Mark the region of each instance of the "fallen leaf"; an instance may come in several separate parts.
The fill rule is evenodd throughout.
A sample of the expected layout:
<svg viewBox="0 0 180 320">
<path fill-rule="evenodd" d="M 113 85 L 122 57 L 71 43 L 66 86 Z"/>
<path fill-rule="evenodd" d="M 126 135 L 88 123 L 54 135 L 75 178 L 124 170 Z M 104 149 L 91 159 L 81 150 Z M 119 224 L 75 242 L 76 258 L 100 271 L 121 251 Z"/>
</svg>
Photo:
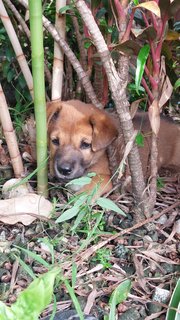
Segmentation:
<svg viewBox="0 0 180 320">
<path fill-rule="evenodd" d="M 0 200 L 0 221 L 11 225 L 15 224 L 19 222 L 23 223 L 24 225 L 28 225 L 32 223 L 36 218 L 45 217 L 50 217 L 51 213 L 53 209 L 53 205 L 46 199 L 42 196 L 34 194 L 29 194 L 27 195 L 15 198 L 3 200 Z"/>
</svg>

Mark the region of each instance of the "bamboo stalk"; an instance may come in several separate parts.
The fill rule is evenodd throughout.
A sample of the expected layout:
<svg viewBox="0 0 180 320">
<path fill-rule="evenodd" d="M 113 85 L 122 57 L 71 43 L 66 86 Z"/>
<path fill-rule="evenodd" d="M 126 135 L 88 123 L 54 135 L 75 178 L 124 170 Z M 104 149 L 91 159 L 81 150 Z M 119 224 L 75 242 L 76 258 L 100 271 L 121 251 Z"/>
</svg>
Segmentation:
<svg viewBox="0 0 180 320">
<path fill-rule="evenodd" d="M 0 84 L 0 119 L 2 126 L 4 134 L 8 148 L 9 154 L 11 159 L 11 163 L 14 171 L 15 177 L 18 178 L 22 177 L 24 173 L 24 169 L 22 159 L 20 154 L 18 145 L 15 132 L 13 128 L 13 126 L 9 112 L 5 96 L 2 88 Z"/>
<path fill-rule="evenodd" d="M 31 96 L 33 97 L 33 82 L 31 72 L 28 65 L 24 55 L 19 41 L 17 37 L 16 33 L 9 17 L 2 1 L 3 0 L 0 0 L 0 16 L 3 24 L 5 28 L 10 40 L 16 55 L 17 59 L 18 62 L 27 84 L 28 87 L 30 91 Z"/>
<path fill-rule="evenodd" d="M 44 61 L 43 38 L 42 13 L 42 0 L 29 0 L 30 23 L 31 37 L 32 59 L 33 82 L 34 86 L 34 104 L 35 108 L 36 130 L 37 159 L 37 165 L 39 169 L 37 173 L 38 192 L 47 196 L 48 193 L 47 188 L 48 179 L 47 178 L 47 140 L 46 117 L 46 110 L 45 93 L 44 70 Z"/>
<path fill-rule="evenodd" d="M 61 99 L 62 97 L 63 78 L 64 68 L 64 53 L 63 51 L 55 41 L 54 46 L 54 59 L 53 63 L 52 84 L 52 100 Z M 63 39 L 65 39 L 65 15 L 63 15 L 59 14 L 59 10 L 63 7 L 66 6 L 66 0 L 56 0 L 56 13 L 55 26 L 59 34 L 62 38 Z"/>
</svg>

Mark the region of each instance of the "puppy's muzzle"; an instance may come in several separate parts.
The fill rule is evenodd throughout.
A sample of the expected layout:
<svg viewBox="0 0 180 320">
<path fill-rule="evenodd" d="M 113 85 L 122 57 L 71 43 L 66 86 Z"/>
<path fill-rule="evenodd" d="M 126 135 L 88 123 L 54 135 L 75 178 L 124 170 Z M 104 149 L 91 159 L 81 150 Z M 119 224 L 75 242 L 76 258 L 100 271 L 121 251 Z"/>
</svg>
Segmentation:
<svg viewBox="0 0 180 320">
<path fill-rule="evenodd" d="M 66 182 L 67 181 L 83 176 L 85 172 L 85 167 L 82 155 L 79 151 L 69 147 L 67 147 L 61 151 L 57 151 L 54 158 L 54 171 L 56 178 L 57 178 Z"/>
</svg>

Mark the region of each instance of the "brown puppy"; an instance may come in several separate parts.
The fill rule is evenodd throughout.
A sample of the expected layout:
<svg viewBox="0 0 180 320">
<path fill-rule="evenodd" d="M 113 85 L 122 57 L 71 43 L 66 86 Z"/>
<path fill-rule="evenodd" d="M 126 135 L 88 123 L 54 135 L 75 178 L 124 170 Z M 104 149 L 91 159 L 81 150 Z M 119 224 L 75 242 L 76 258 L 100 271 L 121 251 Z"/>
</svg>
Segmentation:
<svg viewBox="0 0 180 320">
<path fill-rule="evenodd" d="M 77 100 L 73 100 L 65 102 L 56 100 L 47 104 L 48 131 L 50 150 L 50 173 L 58 178 L 61 183 L 66 183 L 74 179 L 85 175 L 89 172 L 95 172 L 96 176 L 92 180 L 90 184 L 82 188 L 81 191 L 92 190 L 96 183 L 100 182 L 100 187 L 98 191 L 99 195 L 112 189 L 112 184 L 109 180 L 111 175 L 110 172 L 109 165 L 106 153 L 107 148 L 118 135 L 118 132 L 111 118 L 103 111 L 98 109 L 91 104 L 86 104 Z"/>
<path fill-rule="evenodd" d="M 100 188 L 97 195 L 100 195 L 111 190 L 112 184 L 109 180 L 111 176 L 108 159 L 106 153 L 107 148 L 111 145 L 115 145 L 115 151 L 113 156 L 116 158 L 117 168 L 123 156 L 122 138 L 119 145 L 117 138 L 118 134 L 117 126 L 110 116 L 105 112 L 96 108 L 91 104 L 86 104 L 77 100 L 72 100 L 64 102 L 58 100 L 48 103 L 47 107 L 48 121 L 48 130 L 50 150 L 50 173 L 58 178 L 61 183 L 66 183 L 74 179 L 85 175 L 89 172 L 95 172 L 96 176 L 92 180 L 91 184 L 84 187 L 80 191 L 88 190 L 92 190 L 96 183 L 100 182 Z M 162 116 L 161 122 L 161 126 L 159 134 L 159 145 L 158 168 L 164 167 L 175 169 L 178 173 L 180 170 L 180 127 Z M 135 128 L 141 131 L 145 135 L 144 147 L 139 148 L 143 167 L 144 175 L 148 176 L 149 172 L 148 167 L 148 163 L 150 154 L 151 138 L 151 129 L 147 114 L 138 113 L 133 120 Z"/>
</svg>

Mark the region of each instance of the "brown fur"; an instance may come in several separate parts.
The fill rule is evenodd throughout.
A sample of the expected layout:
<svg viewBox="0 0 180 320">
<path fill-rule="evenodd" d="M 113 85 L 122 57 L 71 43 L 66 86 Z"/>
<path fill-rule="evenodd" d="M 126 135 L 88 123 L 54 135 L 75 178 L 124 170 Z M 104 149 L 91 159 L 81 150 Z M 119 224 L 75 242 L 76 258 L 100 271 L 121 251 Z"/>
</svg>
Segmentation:
<svg viewBox="0 0 180 320">
<path fill-rule="evenodd" d="M 65 183 L 71 180 L 82 176 L 89 172 L 95 172 L 96 176 L 92 180 L 91 184 L 84 187 L 82 191 L 87 190 L 91 190 L 97 182 L 100 182 L 100 188 L 97 195 L 107 192 L 112 189 L 112 184 L 109 180 L 111 175 L 110 168 L 106 152 L 107 149 L 118 136 L 118 131 L 111 117 L 105 112 L 96 108 L 91 104 L 86 104 L 77 100 L 72 100 L 64 102 L 58 100 L 48 103 L 47 107 L 48 121 L 48 131 L 50 150 L 50 173 L 58 178 L 61 182 Z M 163 116 L 161 120 L 161 126 L 159 136 L 159 147 L 158 168 L 164 167 L 175 169 L 178 173 L 180 170 L 180 127 L 170 120 L 166 120 Z M 142 161 L 144 174 L 148 172 L 148 163 L 150 152 L 151 129 L 148 119 L 148 114 L 141 114 L 136 115 L 133 121 L 136 129 L 141 129 L 146 138 L 144 147 L 139 148 L 140 152 L 140 156 Z M 116 161 L 118 165 L 123 157 L 121 144 L 115 152 Z M 114 145 L 117 145 L 115 141 Z"/>
</svg>

